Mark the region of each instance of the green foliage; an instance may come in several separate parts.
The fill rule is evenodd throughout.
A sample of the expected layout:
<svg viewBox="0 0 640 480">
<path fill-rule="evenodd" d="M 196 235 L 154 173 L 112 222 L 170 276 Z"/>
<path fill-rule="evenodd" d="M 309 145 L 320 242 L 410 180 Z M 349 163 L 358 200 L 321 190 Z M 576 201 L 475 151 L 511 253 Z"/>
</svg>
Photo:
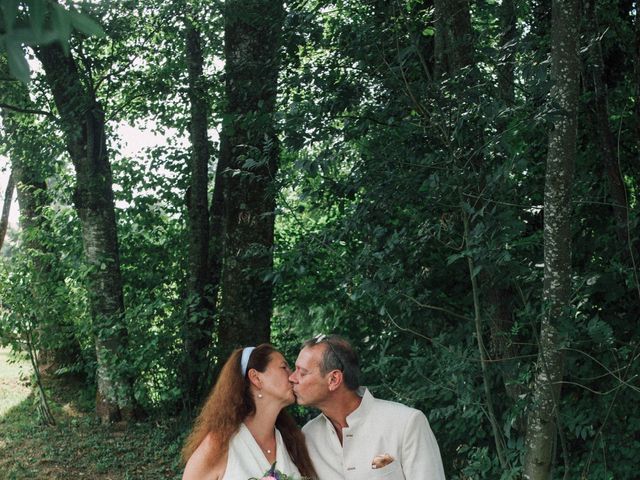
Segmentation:
<svg viewBox="0 0 640 480">
<path fill-rule="evenodd" d="M 129 348 L 128 363 L 136 379 L 134 394 L 145 410 L 173 411 L 181 401 L 180 373 L 174 368 L 179 364 L 183 321 L 186 305 L 186 273 L 187 251 L 184 247 L 187 235 L 182 194 L 185 188 L 186 151 L 178 148 L 162 147 L 150 150 L 141 158 L 121 157 L 114 167 L 114 182 L 116 186 L 116 201 L 123 207 L 118 211 L 120 249 L 125 298 Z"/>
<path fill-rule="evenodd" d="M 36 349 L 51 352 L 66 351 L 66 355 L 56 367 L 60 373 L 82 372 L 91 367 L 72 355 L 79 347 L 85 352 L 87 360 L 93 358 L 85 291 L 80 285 L 82 272 L 78 258 L 73 256 L 73 249 L 78 248 L 77 239 L 73 237 L 74 226 L 69 230 L 69 220 L 76 221 L 72 211 L 49 209 L 40 213 L 49 220 L 50 230 L 33 230 L 24 232 L 21 238 L 21 247 L 11 255 L 10 261 L 0 264 L 1 279 L 0 296 L 4 309 L 0 329 L 0 338 L 4 344 L 9 344 L 16 350 L 21 350 L 27 335 L 32 337 Z M 40 245 L 38 250 L 28 246 L 36 244 Z M 71 251 L 63 249 L 67 246 Z"/>
<path fill-rule="evenodd" d="M 0 0 L 0 44 L 6 52 L 10 72 L 21 81 L 26 84 L 29 80 L 30 69 L 24 54 L 23 45 L 34 46 L 57 42 L 61 43 L 65 51 L 69 52 L 69 41 L 73 30 L 88 36 L 104 36 L 104 31 L 98 23 L 87 15 L 77 11 L 74 5 L 70 9 L 66 9 L 57 2 L 50 2 L 43 0 Z"/>
</svg>

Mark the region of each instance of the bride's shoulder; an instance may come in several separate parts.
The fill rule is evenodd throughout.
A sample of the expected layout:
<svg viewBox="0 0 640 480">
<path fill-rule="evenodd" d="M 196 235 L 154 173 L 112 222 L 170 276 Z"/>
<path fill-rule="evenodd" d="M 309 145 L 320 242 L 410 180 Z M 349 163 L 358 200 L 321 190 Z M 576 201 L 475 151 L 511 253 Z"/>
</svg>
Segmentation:
<svg viewBox="0 0 640 480">
<path fill-rule="evenodd" d="M 212 462 L 212 458 L 219 447 L 219 442 L 213 433 L 209 433 L 200 444 L 189 459 L 186 464 L 182 479 L 185 480 L 221 480 L 225 472 L 227 460 L 227 454 L 222 455 L 216 460 Z"/>
</svg>

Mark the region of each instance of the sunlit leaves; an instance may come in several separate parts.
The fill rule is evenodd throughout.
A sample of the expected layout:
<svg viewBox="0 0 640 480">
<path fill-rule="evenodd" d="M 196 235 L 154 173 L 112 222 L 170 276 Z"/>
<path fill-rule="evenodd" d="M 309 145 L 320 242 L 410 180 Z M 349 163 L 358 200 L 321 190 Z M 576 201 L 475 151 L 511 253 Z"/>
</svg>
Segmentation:
<svg viewBox="0 0 640 480">
<path fill-rule="evenodd" d="M 24 55 L 23 46 L 34 46 L 46 44 L 53 42 L 60 42 L 65 50 L 69 51 L 69 41 L 73 28 L 85 35 L 94 36 L 103 36 L 104 32 L 101 26 L 94 20 L 86 14 L 79 12 L 73 8 L 68 10 L 58 3 L 41 0 L 1 0 L 0 9 L 4 27 L 0 32 L 0 43 L 6 52 L 11 73 L 22 82 L 27 83 L 29 79 L 30 68 Z"/>
</svg>

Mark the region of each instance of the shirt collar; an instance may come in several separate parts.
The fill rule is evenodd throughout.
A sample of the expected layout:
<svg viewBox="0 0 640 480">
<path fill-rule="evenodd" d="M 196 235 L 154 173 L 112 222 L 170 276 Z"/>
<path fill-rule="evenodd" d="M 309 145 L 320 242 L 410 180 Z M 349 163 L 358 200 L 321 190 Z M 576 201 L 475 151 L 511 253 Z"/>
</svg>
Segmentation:
<svg viewBox="0 0 640 480">
<path fill-rule="evenodd" d="M 366 419 L 369 412 L 373 405 L 374 397 L 366 387 L 359 387 L 356 393 L 362 398 L 360 405 L 346 417 L 347 423 L 350 429 Z M 329 428 L 333 429 L 333 426 L 329 418 L 322 414 Z"/>
<path fill-rule="evenodd" d="M 361 387 L 357 390 L 357 394 L 363 399 L 360 404 L 352 413 L 348 415 L 346 419 L 349 426 L 351 428 L 355 426 L 361 422 L 366 418 L 372 407 L 374 398 L 366 387 Z"/>
</svg>

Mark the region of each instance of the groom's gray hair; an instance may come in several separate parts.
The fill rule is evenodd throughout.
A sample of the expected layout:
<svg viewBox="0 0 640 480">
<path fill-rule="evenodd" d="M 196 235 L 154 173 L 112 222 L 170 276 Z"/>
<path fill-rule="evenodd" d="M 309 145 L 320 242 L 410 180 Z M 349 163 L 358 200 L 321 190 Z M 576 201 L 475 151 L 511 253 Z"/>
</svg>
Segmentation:
<svg viewBox="0 0 640 480">
<path fill-rule="evenodd" d="M 321 334 L 307 340 L 303 344 L 303 348 L 322 344 L 326 344 L 320 364 L 320 373 L 324 375 L 333 370 L 340 370 L 343 374 L 343 380 L 346 386 L 349 390 L 356 391 L 360 385 L 360 368 L 357 354 L 350 343 L 345 339 L 337 335 L 329 335 Z"/>
</svg>

